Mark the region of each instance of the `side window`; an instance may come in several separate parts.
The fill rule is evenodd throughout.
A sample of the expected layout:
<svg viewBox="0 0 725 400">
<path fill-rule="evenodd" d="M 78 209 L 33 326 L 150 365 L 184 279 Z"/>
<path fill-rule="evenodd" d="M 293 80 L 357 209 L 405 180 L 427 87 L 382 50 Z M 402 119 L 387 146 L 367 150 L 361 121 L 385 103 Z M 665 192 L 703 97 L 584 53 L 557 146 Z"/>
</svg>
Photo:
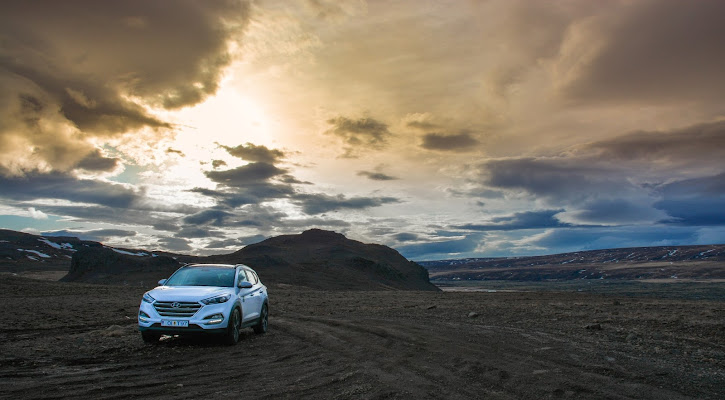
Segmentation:
<svg viewBox="0 0 725 400">
<path fill-rule="evenodd" d="M 242 269 L 240 269 L 238 275 L 238 283 L 241 282 L 250 281 L 247 277 L 244 270 Z"/>
<path fill-rule="evenodd" d="M 259 283 L 259 280 L 255 272 L 251 271 L 248 271 L 248 275 L 250 276 L 250 280 L 253 284 L 257 285 L 255 284 Z"/>
</svg>

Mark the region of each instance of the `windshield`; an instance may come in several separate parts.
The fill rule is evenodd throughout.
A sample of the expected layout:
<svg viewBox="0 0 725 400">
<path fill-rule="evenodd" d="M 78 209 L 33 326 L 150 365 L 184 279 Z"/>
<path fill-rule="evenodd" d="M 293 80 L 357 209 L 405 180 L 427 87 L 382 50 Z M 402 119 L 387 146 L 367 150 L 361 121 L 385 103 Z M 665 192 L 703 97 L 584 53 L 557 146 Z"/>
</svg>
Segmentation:
<svg viewBox="0 0 725 400">
<path fill-rule="evenodd" d="M 203 267 L 183 267 L 174 273 L 165 283 L 166 286 L 204 286 L 227 287 L 233 287 L 234 283 L 235 272 L 235 268 Z"/>
</svg>

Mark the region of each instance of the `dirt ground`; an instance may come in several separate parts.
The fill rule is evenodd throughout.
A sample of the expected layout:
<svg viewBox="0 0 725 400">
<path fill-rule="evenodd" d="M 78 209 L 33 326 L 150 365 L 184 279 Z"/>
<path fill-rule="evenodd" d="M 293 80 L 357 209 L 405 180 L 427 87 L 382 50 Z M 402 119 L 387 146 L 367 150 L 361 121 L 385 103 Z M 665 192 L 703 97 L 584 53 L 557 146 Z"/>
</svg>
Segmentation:
<svg viewBox="0 0 725 400">
<path fill-rule="evenodd" d="M 142 293 L 149 288 L 63 283 L 0 275 L 0 302 L 5 320 L 0 329 L 0 398 L 16 399 L 209 398 L 249 397 L 260 398 L 347 398 L 544 399 L 548 398 L 607 399 L 725 399 L 725 301 L 661 299 L 571 292 L 324 292 L 285 286 L 270 287 L 270 332 L 257 336 L 249 329 L 236 346 L 225 346 L 207 338 L 164 337 L 159 345 L 144 345 L 136 328 L 136 314 Z"/>
</svg>

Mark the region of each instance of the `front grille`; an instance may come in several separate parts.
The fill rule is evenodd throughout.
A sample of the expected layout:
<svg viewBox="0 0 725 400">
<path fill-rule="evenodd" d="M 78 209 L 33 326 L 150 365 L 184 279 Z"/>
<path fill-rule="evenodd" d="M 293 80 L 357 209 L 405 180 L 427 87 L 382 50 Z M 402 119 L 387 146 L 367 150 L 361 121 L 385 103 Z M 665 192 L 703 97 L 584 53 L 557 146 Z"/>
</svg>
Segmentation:
<svg viewBox="0 0 725 400">
<path fill-rule="evenodd" d="M 176 317 L 187 318 L 192 316 L 201 308 L 201 304 L 194 302 L 164 302 L 158 301 L 153 304 L 157 312 L 164 317 Z"/>
</svg>

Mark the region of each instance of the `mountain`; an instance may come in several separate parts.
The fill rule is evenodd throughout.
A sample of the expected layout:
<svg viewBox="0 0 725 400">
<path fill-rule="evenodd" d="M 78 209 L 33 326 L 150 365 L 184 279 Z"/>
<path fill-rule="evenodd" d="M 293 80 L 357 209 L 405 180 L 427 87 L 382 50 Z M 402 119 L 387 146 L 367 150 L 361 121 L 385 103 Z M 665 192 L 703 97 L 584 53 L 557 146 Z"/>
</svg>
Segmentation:
<svg viewBox="0 0 725 400">
<path fill-rule="evenodd" d="M 603 279 L 725 279 L 725 245 L 700 245 L 696 246 L 669 246 L 611 249 L 586 251 L 542 256 L 447 260 L 418 262 L 428 270 L 432 281 L 485 280 L 539 281 L 550 280 Z"/>
<path fill-rule="evenodd" d="M 204 262 L 244 263 L 258 271 L 262 277 L 275 282 L 324 289 L 346 290 L 367 289 L 438 290 L 429 280 L 427 270 L 415 263 L 407 260 L 395 250 L 379 244 L 367 244 L 348 239 L 343 234 L 317 229 L 311 229 L 300 234 L 278 236 L 247 246 L 232 254 L 208 257 Z"/>
</svg>

